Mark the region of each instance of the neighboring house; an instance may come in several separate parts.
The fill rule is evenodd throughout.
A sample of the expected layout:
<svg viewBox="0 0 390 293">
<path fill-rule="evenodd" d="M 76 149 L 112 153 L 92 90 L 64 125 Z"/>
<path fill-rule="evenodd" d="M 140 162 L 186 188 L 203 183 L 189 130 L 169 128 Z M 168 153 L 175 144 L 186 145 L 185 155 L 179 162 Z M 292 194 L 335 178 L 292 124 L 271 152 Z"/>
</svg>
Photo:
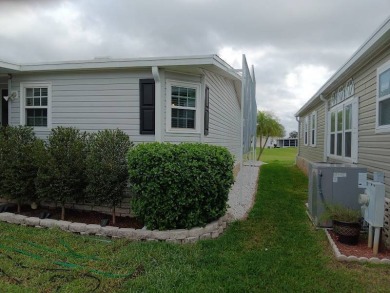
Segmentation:
<svg viewBox="0 0 390 293">
<path fill-rule="evenodd" d="M 256 135 L 256 117 L 257 113 L 254 71 L 250 72 L 244 56 L 242 70 L 236 70 L 216 55 L 200 56 L 157 58 L 123 59 L 98 58 L 93 60 L 18 65 L 0 61 L 0 88 L 2 97 L 9 96 L 8 101 L 2 98 L 1 109 L 1 121 L 3 125 L 28 125 L 34 127 L 37 137 L 46 138 L 52 128 L 59 126 L 71 126 L 90 132 L 102 129 L 113 129 L 118 128 L 126 132 L 134 143 L 153 142 L 200 142 L 227 147 L 236 158 L 236 172 L 243 160 L 243 154 L 247 153 L 253 148 Z"/>
<path fill-rule="evenodd" d="M 289 147 L 297 147 L 298 145 L 298 138 L 284 138 L 270 137 L 265 145 L 265 148 L 272 148 L 276 147 L 280 148 Z M 257 138 L 257 146 L 260 147 L 260 138 Z M 262 139 L 262 140 L 263 145 L 266 139 L 264 136 Z"/>
<path fill-rule="evenodd" d="M 369 177 L 373 177 L 371 172 L 380 171 L 385 173 L 386 197 L 390 199 L 390 17 L 316 93 L 295 115 L 299 120 L 299 152 L 297 158 L 297 165 L 307 173 L 309 162 L 343 162 L 356 164 L 367 168 Z"/>
</svg>

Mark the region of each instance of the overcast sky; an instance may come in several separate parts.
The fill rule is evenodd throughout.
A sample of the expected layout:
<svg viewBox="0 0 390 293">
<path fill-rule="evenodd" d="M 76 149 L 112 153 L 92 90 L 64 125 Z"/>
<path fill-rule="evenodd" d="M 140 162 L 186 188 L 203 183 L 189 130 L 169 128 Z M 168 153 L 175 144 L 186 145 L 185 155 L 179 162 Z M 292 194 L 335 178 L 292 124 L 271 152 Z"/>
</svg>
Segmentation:
<svg viewBox="0 0 390 293">
<path fill-rule="evenodd" d="M 246 54 L 248 63 L 254 65 L 257 83 L 257 105 L 260 110 L 272 111 L 281 121 L 288 132 L 298 129 L 294 114 L 317 90 L 390 15 L 390 0 L 201 0 L 107 0 L 47 1 L 18 0 L 8 1 L 0 0 L 0 60 L 21 63 L 83 59 L 105 56 L 116 58 L 131 58 L 157 56 L 217 54 L 234 67 L 241 68 L 241 54 Z"/>
</svg>

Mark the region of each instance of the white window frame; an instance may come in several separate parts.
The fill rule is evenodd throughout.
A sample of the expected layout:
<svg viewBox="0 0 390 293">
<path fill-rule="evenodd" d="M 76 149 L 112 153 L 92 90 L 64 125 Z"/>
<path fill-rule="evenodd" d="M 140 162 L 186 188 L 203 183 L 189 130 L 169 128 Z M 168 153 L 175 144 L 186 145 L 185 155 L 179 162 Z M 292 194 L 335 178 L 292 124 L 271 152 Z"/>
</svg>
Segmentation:
<svg viewBox="0 0 390 293">
<path fill-rule="evenodd" d="M 310 146 L 312 147 L 316 147 L 317 135 L 317 112 L 315 111 L 313 111 L 310 116 L 310 122 L 309 120 L 310 126 Z M 313 123 L 314 121 L 314 125 L 313 127 Z"/>
<path fill-rule="evenodd" d="M 349 163 L 358 163 L 358 97 L 352 97 L 337 105 L 331 108 L 328 113 L 327 138 L 327 155 L 329 158 Z M 336 117 L 334 134 L 335 136 L 335 142 L 334 150 L 335 154 L 330 154 L 331 146 L 331 116 L 334 112 Z M 352 113 L 351 129 L 346 131 L 345 126 L 345 109 L 347 105 L 352 105 L 351 109 Z M 351 157 L 345 157 L 345 132 L 351 132 Z M 342 151 L 341 156 L 337 155 L 337 134 L 342 132 Z M 337 115 L 341 110 L 343 113 L 342 117 L 343 125 L 343 129 L 340 131 L 338 131 L 337 126 Z"/>
<path fill-rule="evenodd" d="M 199 83 L 188 82 L 173 80 L 167 80 L 166 83 L 166 131 L 176 133 L 200 133 L 201 125 L 201 84 Z M 188 109 L 195 110 L 195 129 L 185 128 L 176 128 L 172 127 L 171 120 L 172 116 L 171 111 L 172 111 L 171 98 L 171 94 L 172 86 L 184 87 L 189 88 L 195 88 L 196 92 L 196 101 L 195 108 Z M 187 107 L 176 107 L 182 109 Z"/>
<path fill-rule="evenodd" d="M 303 124 L 304 122 L 303 129 L 304 129 L 303 134 L 304 145 L 307 146 L 308 146 L 309 142 L 309 116 L 305 116 Z"/>
<path fill-rule="evenodd" d="M 33 107 L 34 108 L 47 108 L 47 126 L 33 126 L 34 130 L 42 130 L 51 129 L 52 127 L 52 84 L 49 82 L 30 82 L 26 83 L 20 83 L 20 125 L 26 125 L 26 88 L 47 88 L 48 90 L 48 97 L 47 106 Z"/>
<path fill-rule="evenodd" d="M 376 80 L 377 84 L 376 97 L 376 127 L 375 132 L 378 133 L 390 132 L 390 124 L 384 125 L 379 125 L 379 110 L 380 102 L 385 100 L 390 99 L 390 92 L 389 94 L 384 96 L 385 97 L 379 97 L 380 86 L 379 81 L 380 74 L 384 73 L 385 71 L 390 70 L 390 61 L 388 61 L 377 69 L 377 75 Z"/>
</svg>

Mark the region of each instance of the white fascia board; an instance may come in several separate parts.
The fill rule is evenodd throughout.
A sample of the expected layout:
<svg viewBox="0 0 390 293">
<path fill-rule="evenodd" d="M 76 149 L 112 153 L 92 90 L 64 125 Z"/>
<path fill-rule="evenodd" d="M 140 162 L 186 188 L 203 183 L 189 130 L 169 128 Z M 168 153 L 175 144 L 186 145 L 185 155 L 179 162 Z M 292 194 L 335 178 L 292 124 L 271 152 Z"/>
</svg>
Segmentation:
<svg viewBox="0 0 390 293">
<path fill-rule="evenodd" d="M 12 72 L 16 72 L 21 70 L 20 65 L 14 64 L 9 62 L 1 61 L 0 59 L 0 71 L 6 71 L 12 73 Z"/>
<path fill-rule="evenodd" d="M 368 39 L 367 41 L 363 43 L 347 61 L 345 64 L 340 67 L 320 89 L 316 92 L 314 96 L 299 109 L 295 114 L 296 117 L 300 116 L 306 109 L 310 105 L 320 100 L 319 96 L 332 86 L 337 80 L 345 74 L 348 73 L 351 67 L 357 67 L 368 59 L 369 53 L 380 47 L 381 45 L 386 44 L 386 41 L 390 40 L 390 16 Z"/>
<path fill-rule="evenodd" d="M 147 58 L 121 59 L 101 58 L 90 60 L 71 61 L 61 62 L 52 62 L 32 64 L 25 64 L 21 65 L 21 71 L 39 71 L 62 70 L 104 69 L 127 68 L 163 67 L 164 66 L 209 65 L 213 64 L 214 55 L 207 55 L 205 56 L 173 57 Z"/>
</svg>

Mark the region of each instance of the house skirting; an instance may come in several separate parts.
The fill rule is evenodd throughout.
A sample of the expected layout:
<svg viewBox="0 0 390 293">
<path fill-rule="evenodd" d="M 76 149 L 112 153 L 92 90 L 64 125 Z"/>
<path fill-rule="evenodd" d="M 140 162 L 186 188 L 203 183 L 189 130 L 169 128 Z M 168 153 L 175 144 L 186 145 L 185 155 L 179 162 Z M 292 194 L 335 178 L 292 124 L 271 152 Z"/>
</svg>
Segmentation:
<svg viewBox="0 0 390 293">
<path fill-rule="evenodd" d="M 306 174 L 304 175 L 308 176 L 308 172 L 310 161 L 300 156 L 297 156 L 296 159 L 296 164 L 300 170 L 301 170 Z"/>
</svg>

